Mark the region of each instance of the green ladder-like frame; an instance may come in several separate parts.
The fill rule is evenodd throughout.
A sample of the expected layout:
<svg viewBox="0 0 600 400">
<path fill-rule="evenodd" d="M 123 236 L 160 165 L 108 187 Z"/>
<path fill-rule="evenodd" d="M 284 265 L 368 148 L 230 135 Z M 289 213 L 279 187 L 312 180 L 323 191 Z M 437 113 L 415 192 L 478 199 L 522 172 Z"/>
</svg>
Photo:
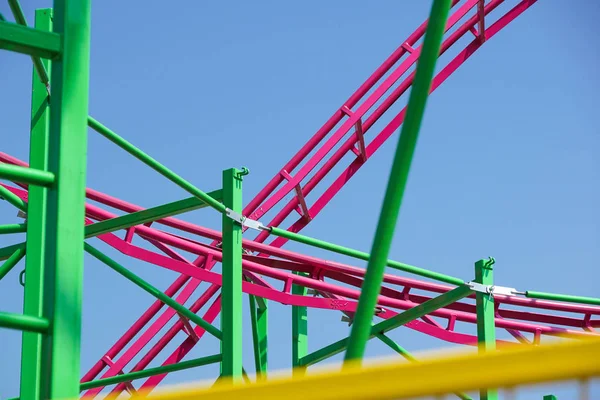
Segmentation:
<svg viewBox="0 0 600 400">
<path fill-rule="evenodd" d="M 32 56 L 35 67 L 33 85 L 30 153 L 30 168 L 0 164 L 0 178 L 14 180 L 30 186 L 28 204 L 18 200 L 4 189 L 0 195 L 27 213 L 27 246 L 17 245 L 12 256 L 21 258 L 27 250 L 24 314 L 0 313 L 0 326 L 23 330 L 23 344 L 21 382 L 21 399 L 69 398 L 78 396 L 79 389 L 82 286 L 85 192 L 90 43 L 90 0 L 54 0 L 53 11 L 49 9 L 37 10 L 35 28 L 28 28 L 17 1 L 9 2 L 19 24 L 0 22 L 0 48 Z M 52 84 L 50 108 L 50 79 Z"/>
</svg>

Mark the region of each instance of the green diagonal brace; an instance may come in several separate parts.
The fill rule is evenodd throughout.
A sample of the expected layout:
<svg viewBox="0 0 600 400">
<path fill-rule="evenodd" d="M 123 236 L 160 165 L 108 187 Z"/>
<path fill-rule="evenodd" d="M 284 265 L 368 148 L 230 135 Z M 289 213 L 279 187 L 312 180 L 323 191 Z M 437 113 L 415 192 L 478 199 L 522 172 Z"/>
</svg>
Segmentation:
<svg viewBox="0 0 600 400">
<path fill-rule="evenodd" d="M 452 290 L 425 302 L 391 318 L 371 326 L 369 338 L 373 338 L 377 333 L 383 333 L 396 328 L 455 302 L 470 295 L 473 291 L 467 286 L 460 286 Z M 348 346 L 348 338 L 344 338 L 321 349 L 309 354 L 301 359 L 301 364 L 307 366 L 317 363 L 343 351 Z"/>
<path fill-rule="evenodd" d="M 195 210 L 206 207 L 207 203 L 195 197 L 189 198 L 142 210 L 99 222 L 86 226 L 85 238 L 88 238 L 138 225 Z M 222 190 L 217 190 L 206 194 L 217 201 L 221 201 Z"/>
<path fill-rule="evenodd" d="M 221 340 L 222 336 L 221 331 L 173 299 L 145 281 L 129 270 L 107 256 L 87 243 L 83 245 L 87 252 L 129 280 L 167 305 L 191 321 L 205 329 L 208 333 Z"/>
</svg>

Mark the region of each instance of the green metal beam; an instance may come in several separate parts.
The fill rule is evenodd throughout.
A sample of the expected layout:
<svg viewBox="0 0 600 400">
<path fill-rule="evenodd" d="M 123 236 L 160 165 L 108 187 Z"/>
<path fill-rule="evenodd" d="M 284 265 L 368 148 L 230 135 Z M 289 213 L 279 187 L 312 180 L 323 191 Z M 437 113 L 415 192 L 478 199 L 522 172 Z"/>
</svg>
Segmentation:
<svg viewBox="0 0 600 400">
<path fill-rule="evenodd" d="M 0 235 L 5 234 L 22 233 L 26 232 L 27 228 L 26 224 L 22 223 L 24 224 L 8 224 L 0 225 Z"/>
<path fill-rule="evenodd" d="M 19 314 L 0 312 L 0 327 L 18 330 L 22 330 L 34 332 L 45 333 L 48 331 L 50 324 L 48 319 Z"/>
<path fill-rule="evenodd" d="M 54 0 L 54 10 L 52 18 L 53 31 L 62 37 L 62 56 L 53 60 L 51 75 L 52 86 L 48 146 L 48 172 L 54 174 L 56 181 L 48 191 L 46 211 L 43 299 L 43 316 L 51 321 L 49 333 L 42 338 L 42 367 L 39 396 L 44 399 L 75 398 L 79 393 L 82 301 L 83 283 L 83 254 L 86 177 L 88 95 L 89 89 L 89 76 L 91 9 L 90 0 Z M 28 225 L 41 222 L 28 219 Z"/>
<path fill-rule="evenodd" d="M 481 354 L 486 352 L 495 350 L 496 346 L 495 327 L 495 309 L 493 296 L 480 292 L 476 292 L 477 333 L 478 341 L 478 349 Z M 493 266 L 494 262 L 491 258 L 490 260 L 480 260 L 475 263 L 475 282 L 484 285 L 494 285 L 493 270 Z M 480 391 L 480 400 L 498 400 L 498 395 L 497 390 L 493 389 L 482 388 Z"/>
<path fill-rule="evenodd" d="M 26 260 L 25 269 L 27 276 L 24 287 L 24 303 L 23 308 L 24 314 L 43 317 L 45 244 L 48 189 L 42 186 L 30 185 L 28 192 L 27 219 L 30 221 L 27 234 L 27 248 L 29 249 Z M 48 170 L 49 121 L 50 117 L 49 102 L 49 95 L 45 84 L 37 77 L 35 65 L 32 74 L 32 93 L 30 135 L 30 167 L 40 170 Z M 22 341 L 21 364 L 21 377 L 20 398 L 25 399 L 40 399 L 42 365 L 42 338 L 39 334 L 28 332 L 23 332 Z M 35 13 L 35 28 L 45 31 L 52 31 L 52 9 L 38 9 Z M 45 58 L 41 60 L 44 71 L 51 72 L 51 62 Z"/>
<path fill-rule="evenodd" d="M 5 163 L 0 163 L 0 178 L 28 184 L 44 186 L 48 186 L 54 183 L 55 179 L 54 173 L 33 168 L 24 167 Z"/>
<path fill-rule="evenodd" d="M 359 360 L 363 357 L 367 342 L 370 336 L 372 320 L 384 275 L 385 268 L 409 173 L 410 167 L 416 146 L 421 123 L 423 116 L 445 28 L 447 18 L 451 5 L 451 0 L 434 0 L 431 10 L 420 56 L 416 67 L 415 78 L 410 94 L 405 118 L 394 158 L 388 183 L 372 247 L 371 254 L 367 267 L 348 343 L 348 349 L 345 356 L 345 361 Z"/>
<path fill-rule="evenodd" d="M 543 400 L 558 400 L 556 396 L 554 395 L 544 395 Z"/>
<path fill-rule="evenodd" d="M 150 368 L 140 371 L 132 372 L 107 378 L 100 379 L 88 382 L 85 382 L 80 385 L 80 390 L 84 390 L 116 384 L 144 378 L 192 368 L 216 363 L 221 361 L 222 358 L 220 354 L 207 356 L 164 366 Z"/>
<path fill-rule="evenodd" d="M 544 292 L 530 291 L 526 291 L 526 297 L 531 298 L 547 300 L 569 302 L 580 303 L 585 304 L 596 305 L 600 305 L 600 298 L 596 298 L 570 295 L 556 294 Z"/>
<path fill-rule="evenodd" d="M 49 78 L 48 73 L 40 57 L 32 56 L 32 61 L 36 72 L 44 86 L 48 88 L 49 82 Z M 8 0 L 8 2 L 16 22 L 23 26 L 28 26 L 27 22 L 18 0 Z M 43 31 L 50 31 L 45 29 L 41 29 Z M 39 29 L 41 28 L 37 26 L 34 28 Z"/>
<path fill-rule="evenodd" d="M 25 247 L 21 247 L 16 249 L 14 253 L 0 266 L 0 280 L 10 272 L 18 263 L 25 255 Z"/>
<path fill-rule="evenodd" d="M 467 286 L 460 286 L 437 297 L 431 299 L 400 314 L 371 326 L 369 333 L 369 339 L 375 337 L 376 334 L 386 332 L 406 324 L 407 323 L 453 303 L 461 299 L 470 295 L 473 291 Z M 307 355 L 300 360 L 302 365 L 308 366 L 328 358 L 343 351 L 348 346 L 349 338 L 344 338 L 321 349 Z"/>
<path fill-rule="evenodd" d="M 17 208 L 22 211 L 26 212 L 27 210 L 27 203 L 19 197 L 3 186 L 0 185 L 0 198 L 4 199 Z"/>
<path fill-rule="evenodd" d="M 302 374 L 304 371 L 301 361 L 308 353 L 308 342 L 307 333 L 308 335 L 307 307 L 303 306 L 292 306 L 292 366 L 294 367 L 293 374 Z M 308 293 L 306 287 L 294 284 L 292 287 L 292 294 L 296 295 L 304 296 Z M 294 272 L 294 274 L 303 275 L 302 273 Z"/>
<path fill-rule="evenodd" d="M 223 336 L 220 330 L 215 327 L 202 318 L 191 311 L 141 278 L 109 257 L 87 243 L 83 243 L 85 251 L 117 272 L 135 284 L 173 309 L 186 318 L 205 329 L 208 333 L 219 339 Z"/>
<path fill-rule="evenodd" d="M 6 260 L 11 256 L 19 249 L 25 249 L 26 247 L 25 242 L 23 242 L 16 244 L 7 246 L 2 248 L 0 248 L 0 260 Z"/>
<path fill-rule="evenodd" d="M 238 382 L 242 380 L 242 226 L 223 213 L 222 218 L 222 291 L 221 329 L 223 334 L 222 349 L 222 376 L 229 377 Z M 235 212 L 241 213 L 242 205 L 242 172 L 233 168 L 223 171 L 223 205 Z"/>
<path fill-rule="evenodd" d="M 224 205 L 214 199 L 204 192 L 199 189 L 141 150 L 90 116 L 88 119 L 88 125 L 93 129 L 121 148 L 147 165 L 188 192 L 206 203 L 211 207 L 224 214 L 226 210 Z"/>
<path fill-rule="evenodd" d="M 331 243 L 299 234 L 275 227 L 270 227 L 270 232 L 275 235 L 282 237 L 301 243 L 351 257 L 362 260 L 369 261 L 371 257 L 368 253 Z M 457 278 L 425 269 L 391 260 L 387 259 L 385 262 L 387 266 L 424 277 L 455 285 L 459 285 L 465 282 L 461 279 Z"/>
<path fill-rule="evenodd" d="M 61 52 L 61 38 L 59 34 L 41 31 L 40 30 L 26 27 L 12 23 L 0 21 L 0 49 L 7 50 L 28 55 L 50 59 L 56 58 Z"/>
<path fill-rule="evenodd" d="M 263 379 L 267 377 L 268 363 L 268 314 L 267 301 L 262 299 L 263 306 L 260 308 L 257 296 L 249 295 L 248 297 L 249 301 L 253 339 L 253 345 L 255 364 L 255 368 L 258 379 Z"/>
<path fill-rule="evenodd" d="M 88 238 L 138 225 L 195 210 L 203 208 L 207 206 L 205 202 L 195 197 L 185 199 L 150 208 L 99 222 L 86 226 L 85 231 L 85 237 Z M 206 194 L 218 201 L 221 201 L 222 190 L 218 190 L 211 192 Z"/>
</svg>

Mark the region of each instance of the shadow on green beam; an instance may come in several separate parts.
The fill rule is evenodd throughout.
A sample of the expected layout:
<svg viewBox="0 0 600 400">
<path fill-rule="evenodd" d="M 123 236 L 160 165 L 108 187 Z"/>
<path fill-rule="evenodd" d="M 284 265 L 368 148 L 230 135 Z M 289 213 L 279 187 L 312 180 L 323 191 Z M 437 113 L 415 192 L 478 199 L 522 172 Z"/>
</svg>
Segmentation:
<svg viewBox="0 0 600 400">
<path fill-rule="evenodd" d="M 103 234 L 162 219 L 168 217 L 207 207 L 207 203 L 194 196 L 189 198 L 142 210 L 92 224 L 85 227 L 85 237 L 88 238 Z M 219 202 L 222 198 L 222 190 L 219 189 L 206 194 Z"/>
</svg>

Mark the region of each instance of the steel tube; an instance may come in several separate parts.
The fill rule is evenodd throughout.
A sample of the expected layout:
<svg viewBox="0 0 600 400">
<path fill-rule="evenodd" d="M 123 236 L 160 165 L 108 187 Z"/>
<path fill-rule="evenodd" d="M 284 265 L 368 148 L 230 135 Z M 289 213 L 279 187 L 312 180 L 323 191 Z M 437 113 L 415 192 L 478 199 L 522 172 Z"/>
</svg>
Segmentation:
<svg viewBox="0 0 600 400">
<path fill-rule="evenodd" d="M 17 314 L 4 312 L 0 312 L 0 327 L 11 329 L 19 330 L 42 333 L 46 333 L 50 325 L 48 320 L 45 318 L 35 317 L 21 314 Z"/>
<path fill-rule="evenodd" d="M 415 81 L 409 99 L 407 115 L 403 126 L 395 155 L 383 204 L 364 281 L 348 343 L 348 349 L 344 361 L 362 359 L 371 330 L 371 324 L 380 289 L 397 219 L 402 201 L 426 103 L 430 89 L 436 63 L 439 53 L 447 18 L 451 5 L 451 0 L 435 0 L 432 7 L 421 56 L 417 65 Z"/>
<path fill-rule="evenodd" d="M 368 253 L 349 248 L 295 233 L 276 227 L 271 227 L 271 233 L 277 236 L 284 237 L 294 241 L 302 243 L 351 257 L 368 261 L 372 258 Z M 384 260 L 386 266 L 396 269 L 444 282 L 455 285 L 463 284 L 464 280 L 443 274 L 391 260 Z"/>
<path fill-rule="evenodd" d="M 559 301 L 579 303 L 585 304 L 596 305 L 600 305 L 600 299 L 596 298 L 580 296 L 566 295 L 543 292 L 531 291 L 526 291 L 526 297 L 530 298 L 539 299 Z"/>
<path fill-rule="evenodd" d="M 123 382 L 144 378 L 165 373 L 173 372 L 210 364 L 220 362 L 222 358 L 220 354 L 202 357 L 174 364 L 145 369 L 145 370 L 128 373 L 107 378 L 100 379 L 93 381 L 82 383 L 80 387 L 81 390 L 85 390 L 93 388 L 101 387 Z"/>
<path fill-rule="evenodd" d="M 87 243 L 85 243 L 84 247 L 87 252 L 123 276 L 161 301 L 198 325 L 203 327 L 209 333 L 219 339 L 221 339 L 222 335 L 221 331 L 203 319 L 162 292 L 139 277 L 138 276 Z"/>
<path fill-rule="evenodd" d="M 206 193 L 199 189 L 153 158 L 124 139 L 90 116 L 88 118 L 88 125 L 93 129 L 156 171 L 182 188 L 206 203 L 219 212 L 224 213 L 226 209 L 224 205 L 214 199 Z"/>
<path fill-rule="evenodd" d="M 0 166 L 0 178 L 18 182 L 42 186 L 47 186 L 52 184 L 55 180 L 54 174 L 50 172 L 3 163 Z"/>
<path fill-rule="evenodd" d="M 10 272 L 25 255 L 25 247 L 18 247 L 15 251 L 0 267 L 0 280 Z"/>
</svg>

